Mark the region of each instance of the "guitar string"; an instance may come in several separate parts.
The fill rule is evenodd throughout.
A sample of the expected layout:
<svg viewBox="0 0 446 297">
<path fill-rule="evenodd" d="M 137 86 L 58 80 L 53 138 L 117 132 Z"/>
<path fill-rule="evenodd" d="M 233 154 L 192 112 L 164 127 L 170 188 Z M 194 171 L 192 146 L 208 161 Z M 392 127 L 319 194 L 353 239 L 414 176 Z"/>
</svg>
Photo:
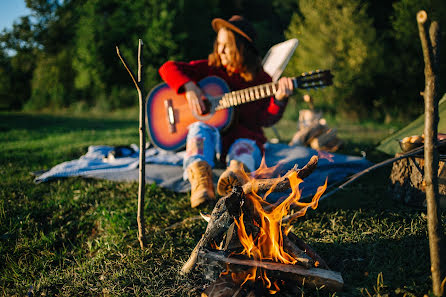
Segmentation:
<svg viewBox="0 0 446 297">
<path fill-rule="evenodd" d="M 222 109 L 227 108 L 232 106 L 236 106 L 245 103 L 250 102 L 271 96 L 277 91 L 278 87 L 278 83 L 274 83 L 265 84 L 227 93 L 220 97 L 213 97 L 218 99 L 218 103 L 215 109 L 216 111 Z M 324 82 L 323 77 L 327 71 L 318 71 L 308 74 L 303 74 L 303 76 L 299 77 L 292 78 L 293 82 L 299 80 L 299 88 L 313 88 L 319 86 L 324 86 Z"/>
</svg>

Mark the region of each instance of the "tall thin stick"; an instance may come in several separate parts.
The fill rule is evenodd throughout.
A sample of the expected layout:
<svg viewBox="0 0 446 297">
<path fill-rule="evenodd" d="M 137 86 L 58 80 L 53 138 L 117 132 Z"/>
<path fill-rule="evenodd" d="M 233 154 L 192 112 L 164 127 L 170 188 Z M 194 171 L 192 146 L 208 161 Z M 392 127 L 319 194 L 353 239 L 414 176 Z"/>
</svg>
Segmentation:
<svg viewBox="0 0 446 297">
<path fill-rule="evenodd" d="M 417 13 L 417 20 L 419 32 L 423 53 L 425 66 L 424 70 L 425 78 L 424 103 L 425 103 L 425 125 L 424 132 L 425 136 L 424 151 L 425 164 L 424 167 L 425 171 L 424 178 L 426 189 L 426 196 L 428 220 L 428 228 L 431 266 L 433 292 L 435 296 L 442 296 L 441 283 L 442 276 L 441 267 L 441 231 L 440 210 L 438 206 L 439 195 L 438 192 L 438 152 L 435 148 L 437 141 L 437 134 L 439 117 L 438 114 L 438 96 L 439 40 L 439 27 L 437 22 L 433 22 L 430 26 L 430 36 L 426 35 L 429 24 L 426 12 L 422 10 Z"/>
<path fill-rule="evenodd" d="M 139 177 L 138 200 L 137 220 L 138 226 L 138 238 L 140 245 L 141 249 L 144 249 L 145 241 L 145 232 L 144 209 L 145 180 L 145 150 L 146 142 L 144 125 L 145 121 L 145 99 L 143 95 L 144 93 L 142 77 L 142 50 L 143 44 L 141 39 L 139 39 L 138 50 L 138 77 L 136 81 L 133 71 L 129 67 L 125 59 L 121 54 L 118 47 L 116 47 L 117 53 L 118 55 L 132 79 L 138 92 L 139 98 L 140 115 L 139 128 L 140 143 L 139 168 Z"/>
</svg>

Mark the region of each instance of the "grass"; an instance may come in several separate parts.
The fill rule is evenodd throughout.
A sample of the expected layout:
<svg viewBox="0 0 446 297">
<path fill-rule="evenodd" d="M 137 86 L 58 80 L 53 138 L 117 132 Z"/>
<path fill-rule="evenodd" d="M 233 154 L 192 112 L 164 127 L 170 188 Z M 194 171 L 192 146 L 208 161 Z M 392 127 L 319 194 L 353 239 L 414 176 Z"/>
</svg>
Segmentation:
<svg viewBox="0 0 446 297">
<path fill-rule="evenodd" d="M 189 195 L 175 193 L 150 184 L 146 188 L 145 214 L 147 225 L 148 248 L 141 250 L 138 243 L 136 221 L 137 183 L 124 183 L 78 178 L 63 179 L 41 184 L 34 184 L 30 172 L 47 169 L 61 162 L 77 158 L 85 153 L 89 145 L 97 144 L 120 145 L 139 142 L 137 112 L 119 114 L 74 116 L 62 114 L 0 113 L 0 168 L 2 175 L 0 182 L 0 294 L 8 296 L 25 296 L 30 290 L 37 296 L 198 296 L 206 282 L 198 271 L 186 277 L 179 276 L 178 271 L 205 229 L 204 221 L 190 220 L 176 228 L 165 229 L 173 224 L 197 215 L 199 210 L 189 208 Z M 333 270 L 341 272 L 345 282 L 344 291 L 333 294 L 318 290 L 303 289 L 295 296 L 422 296 L 430 291 L 430 270 L 425 209 L 410 208 L 391 199 L 391 194 L 387 192 L 389 168 L 383 168 L 361 178 L 346 189 L 324 200 L 317 210 L 308 212 L 306 216 L 293 225 L 293 232 L 314 247 Z M 373 123 L 355 125 L 336 122 L 336 126 L 345 144 L 342 153 L 361 155 L 364 151 L 370 160 L 377 162 L 387 157 L 374 150 L 377 140 L 384 138 L 389 132 L 389 127 Z M 285 141 L 290 139 L 296 123 L 282 120 L 277 126 Z M 446 221 L 446 212 L 442 211 L 443 226 Z M 273 132 L 268 128 L 266 132 L 271 138 Z M 208 206 L 203 210 L 210 211 L 212 207 Z"/>
</svg>

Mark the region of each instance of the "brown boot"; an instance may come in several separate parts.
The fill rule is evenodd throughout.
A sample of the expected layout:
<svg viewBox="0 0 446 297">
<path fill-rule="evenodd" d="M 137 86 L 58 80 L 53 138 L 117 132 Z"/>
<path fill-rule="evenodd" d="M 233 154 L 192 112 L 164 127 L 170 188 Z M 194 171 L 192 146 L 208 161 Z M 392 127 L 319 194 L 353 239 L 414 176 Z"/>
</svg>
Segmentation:
<svg viewBox="0 0 446 297">
<path fill-rule="evenodd" d="M 210 165 L 205 161 L 196 161 L 188 166 L 187 169 L 188 178 L 191 184 L 191 198 L 190 196 L 191 203 L 191 207 L 194 208 L 203 203 L 207 200 L 215 199 L 215 195 L 214 190 L 212 178 L 212 171 Z"/>
<path fill-rule="evenodd" d="M 218 181 L 217 187 L 217 191 L 219 195 L 224 196 L 229 194 L 232 190 L 235 185 L 242 185 L 248 181 L 248 175 L 244 172 L 247 172 L 243 163 L 239 161 L 235 160 L 231 160 L 229 165 L 225 171 L 221 175 Z"/>
</svg>

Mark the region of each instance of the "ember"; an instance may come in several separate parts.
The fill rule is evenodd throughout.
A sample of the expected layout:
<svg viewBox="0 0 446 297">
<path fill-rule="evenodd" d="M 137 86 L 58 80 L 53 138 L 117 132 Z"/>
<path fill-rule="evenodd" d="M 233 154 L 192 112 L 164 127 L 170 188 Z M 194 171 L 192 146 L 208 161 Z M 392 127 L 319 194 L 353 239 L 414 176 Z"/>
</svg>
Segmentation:
<svg viewBox="0 0 446 297">
<path fill-rule="evenodd" d="M 255 295 L 274 294 L 280 290 L 283 285 L 287 286 L 286 280 L 292 280 L 295 285 L 296 281 L 304 284 L 337 290 L 342 288 L 343 282 L 341 275 L 329 270 L 324 261 L 307 245 L 295 235 L 291 233 L 290 219 L 285 226 L 283 219 L 293 208 L 297 211 L 291 216 L 295 219 L 304 215 L 309 207 L 316 209 L 319 201 L 327 186 L 327 181 L 318 190 L 311 202 L 305 203 L 299 201 L 301 194 L 299 187 L 305 177 L 312 173 L 317 165 L 318 158 L 314 155 L 309 163 L 301 169 L 294 168 L 281 178 L 264 178 L 274 172 L 276 168 L 267 168 L 263 162 L 259 169 L 250 176 L 245 173 L 242 168 L 235 174 L 238 178 L 232 188 L 232 192 L 218 201 L 212 213 L 205 233 L 191 254 L 189 259 L 182 268 L 182 273 L 189 273 L 197 264 L 213 271 L 221 271 L 221 266 L 226 266 L 226 271 L 220 274 L 219 278 L 204 292 L 202 296 L 244 296 L 249 292 Z M 291 189 L 291 194 L 272 205 L 265 200 L 272 192 L 283 192 Z M 232 292 L 230 295 L 221 295 L 221 289 Z"/>
</svg>

